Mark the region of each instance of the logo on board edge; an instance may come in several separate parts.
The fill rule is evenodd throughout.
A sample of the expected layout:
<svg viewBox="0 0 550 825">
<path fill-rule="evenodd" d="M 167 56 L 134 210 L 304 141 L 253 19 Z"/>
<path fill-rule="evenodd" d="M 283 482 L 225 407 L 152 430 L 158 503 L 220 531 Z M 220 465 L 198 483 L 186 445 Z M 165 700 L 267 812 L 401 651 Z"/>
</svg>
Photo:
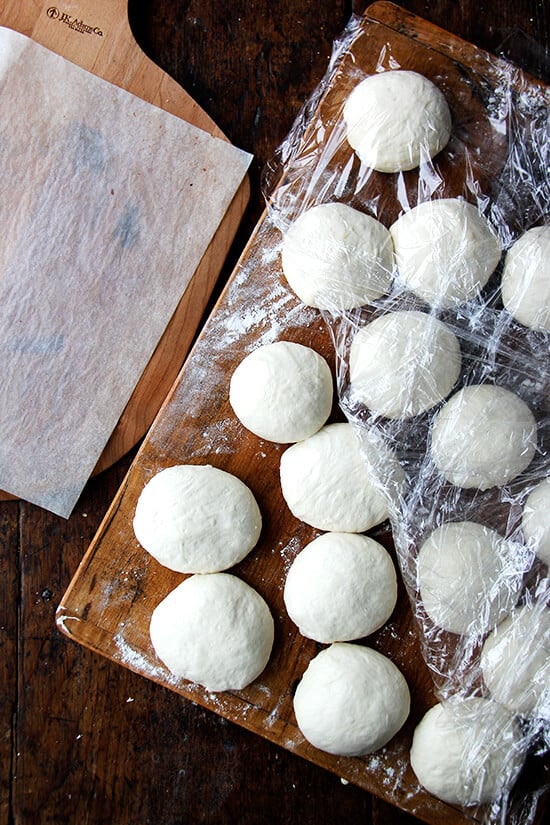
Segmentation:
<svg viewBox="0 0 550 825">
<path fill-rule="evenodd" d="M 52 6 L 47 9 L 46 14 L 51 19 L 67 25 L 70 29 L 78 33 L 95 35 L 100 37 L 104 36 L 102 31 L 99 27 L 90 25 L 77 17 L 61 11 L 56 7 Z"/>
</svg>

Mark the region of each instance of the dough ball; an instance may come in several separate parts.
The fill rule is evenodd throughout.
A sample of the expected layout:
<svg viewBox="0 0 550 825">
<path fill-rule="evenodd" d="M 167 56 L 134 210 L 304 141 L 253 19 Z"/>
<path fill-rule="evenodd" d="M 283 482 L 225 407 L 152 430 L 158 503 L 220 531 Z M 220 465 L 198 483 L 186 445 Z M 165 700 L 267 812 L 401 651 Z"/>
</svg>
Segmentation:
<svg viewBox="0 0 550 825">
<path fill-rule="evenodd" d="M 435 417 L 431 439 L 431 455 L 437 467 L 449 482 L 460 487 L 484 490 L 505 484 L 522 472 L 530 463 L 535 453 L 537 438 L 537 425 L 529 407 L 516 395 L 503 387 L 482 384 L 465 387 L 454 394 L 443 406 Z"/>
<path fill-rule="evenodd" d="M 382 747 L 399 731 L 409 714 L 410 696 L 407 684 L 399 669 L 385 656 L 365 646 L 346 643 L 334 643 L 311 660 L 297 688 L 294 699 L 294 708 L 298 726 L 307 740 L 318 749 L 337 755 L 356 756 L 374 752 Z"/>
<path fill-rule="evenodd" d="M 403 70 L 393 70 L 369 76 L 355 87 L 346 101 L 343 114 L 347 129 L 347 140 L 363 163 L 376 170 L 389 173 L 410 170 L 432 158 L 445 147 L 449 140 L 451 131 L 451 116 L 445 96 L 431 81 L 416 72 Z"/>
<path fill-rule="evenodd" d="M 410 755 L 411 766 L 421 784 L 436 797 L 452 805 L 470 806 L 494 801 L 512 785 L 523 763 L 520 731 L 513 718 L 505 708 L 488 700 L 475 697 L 461 699 L 457 697 L 434 706 L 425 714 L 415 730 Z"/>
<path fill-rule="evenodd" d="M 550 332 L 550 225 L 531 228 L 512 245 L 506 256 L 501 285 L 502 299 L 505 307 L 520 323 L 535 330 Z"/>
<path fill-rule="evenodd" d="M 492 631 L 486 640 L 482 650 L 480 662 L 485 683 L 493 698 L 514 713 L 528 716 L 532 714 L 550 720 L 550 610 L 540 606 L 526 605 L 517 609 Z"/>
<path fill-rule="evenodd" d="M 498 265 L 501 254 L 501 243 L 487 221 L 476 207 L 459 198 L 452 198 L 427 201 L 420 204 L 404 214 L 393 224 L 390 230 L 394 246 L 397 267 L 401 279 L 411 291 L 429 304 L 442 308 L 451 308 L 469 300 L 477 295 Z"/>
<path fill-rule="evenodd" d="M 289 443 L 305 439 L 320 429 L 327 419 L 332 407 L 333 387 L 331 371 L 325 359 L 311 348 L 295 343 L 282 341 L 263 346 L 253 351 L 238 365 L 231 378 L 229 399 L 234 412 L 245 427 L 260 437 L 274 442 Z"/>
<path fill-rule="evenodd" d="M 550 567 L 550 478 L 546 478 L 535 487 L 528 496 L 523 509 L 522 520 L 523 534 L 528 545 L 533 548 L 537 556 Z"/>
<path fill-rule="evenodd" d="M 483 525 L 469 521 L 444 524 L 432 532 L 420 549 L 417 560 L 417 583 L 424 609 L 434 624 L 441 628 L 457 634 L 481 634 L 488 631 L 512 609 L 518 600 L 522 582 L 523 567 L 521 558 L 515 558 L 515 548 L 495 531 Z"/>
<path fill-rule="evenodd" d="M 283 497 L 294 516 L 317 529 L 327 531 L 361 533 L 384 521 L 389 515 L 387 501 L 365 459 L 352 425 L 347 423 L 328 424 L 311 437 L 288 448 L 282 455 L 280 465 L 280 478 Z M 398 484 L 404 480 L 403 470 L 390 449 L 381 443 L 369 447 L 369 459 L 375 467 L 377 463 L 384 463 L 386 473 Z"/>
<path fill-rule="evenodd" d="M 161 471 L 146 484 L 138 499 L 133 524 L 135 535 L 142 546 L 163 566 L 182 573 L 203 573 L 218 572 L 234 565 L 243 559 L 258 541 L 262 524 L 260 511 L 252 493 L 246 485 L 233 475 L 208 465 L 177 465 Z"/>
<path fill-rule="evenodd" d="M 413 417 L 431 408 L 447 396 L 458 378 L 461 366 L 460 346 L 456 337 L 442 322 L 425 313 L 413 311 L 399 311 L 380 316 L 359 330 L 352 343 L 350 351 L 350 387 L 352 399 L 364 404 L 372 411 L 392 419 Z"/>
<path fill-rule="evenodd" d="M 289 285 L 302 302 L 309 306 L 328 311 L 345 310 L 365 305 L 388 291 L 392 280 L 393 264 L 393 249 L 389 231 L 375 219 L 349 206 L 339 203 L 329 203 L 315 206 L 302 213 L 291 225 L 284 235 L 281 256 L 283 272 Z"/>
<path fill-rule="evenodd" d="M 391 557 L 381 544 L 363 535 L 347 533 L 326 533 L 315 539 L 298 554 L 288 572 L 284 590 L 284 600 L 287 611 L 302 635 L 323 643 L 359 639 L 376 631 L 388 620 L 395 606 L 397 597 L 397 583 L 395 570 Z"/>
<path fill-rule="evenodd" d="M 260 675 L 269 660 L 274 638 L 274 623 L 267 604 L 256 591 L 235 575 L 224 573 L 190 576 L 171 592 L 153 611 L 150 624 L 150 635 L 156 654 L 175 676 L 200 684 L 212 692 L 242 689 Z"/>
</svg>

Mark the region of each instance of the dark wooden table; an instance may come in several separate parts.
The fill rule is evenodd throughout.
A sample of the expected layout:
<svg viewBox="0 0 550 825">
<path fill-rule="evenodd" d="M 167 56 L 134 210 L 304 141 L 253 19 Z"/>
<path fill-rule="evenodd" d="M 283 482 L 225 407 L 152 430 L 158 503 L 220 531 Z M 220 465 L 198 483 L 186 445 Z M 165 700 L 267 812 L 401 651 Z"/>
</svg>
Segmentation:
<svg viewBox="0 0 550 825">
<path fill-rule="evenodd" d="M 54 612 L 131 460 L 130 455 L 89 483 L 68 522 L 23 502 L 0 502 L 0 759 L 1 771 L 0 824 L 143 825 L 293 823 L 304 825 L 337 825 L 344 822 L 383 825 L 413 824 L 416 820 L 329 774 L 67 640 L 55 629 Z M 226 279 L 262 211 L 261 170 L 285 136 L 299 108 L 324 74 L 333 42 L 353 12 L 362 12 L 366 4 L 331 0 L 217 0 L 129 0 L 129 17 L 137 40 L 151 58 L 185 87 L 235 144 L 253 153 L 251 202 L 219 283 Z M 542 0 L 409 0 L 401 5 L 481 47 L 504 56 L 549 83 L 550 79 L 550 3 Z"/>
</svg>

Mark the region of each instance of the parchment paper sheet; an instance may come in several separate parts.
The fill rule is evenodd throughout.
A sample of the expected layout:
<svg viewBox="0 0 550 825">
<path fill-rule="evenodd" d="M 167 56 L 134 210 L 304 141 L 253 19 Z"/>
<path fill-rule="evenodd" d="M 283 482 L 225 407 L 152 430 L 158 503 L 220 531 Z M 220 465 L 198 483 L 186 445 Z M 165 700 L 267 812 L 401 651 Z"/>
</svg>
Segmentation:
<svg viewBox="0 0 550 825">
<path fill-rule="evenodd" d="M 72 64 L 20 34 L 0 26 L 0 488 L 68 518 L 157 343 L 246 172 L 251 159 L 248 154 L 147 103 Z"/>
</svg>

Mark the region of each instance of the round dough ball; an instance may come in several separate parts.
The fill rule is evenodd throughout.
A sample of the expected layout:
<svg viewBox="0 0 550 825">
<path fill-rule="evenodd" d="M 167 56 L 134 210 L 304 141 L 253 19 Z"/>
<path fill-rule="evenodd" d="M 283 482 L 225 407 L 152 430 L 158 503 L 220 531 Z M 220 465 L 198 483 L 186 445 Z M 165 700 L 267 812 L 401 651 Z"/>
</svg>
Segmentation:
<svg viewBox="0 0 550 825">
<path fill-rule="evenodd" d="M 331 371 L 325 359 L 311 348 L 295 343 L 281 341 L 263 346 L 253 351 L 239 364 L 231 377 L 229 399 L 234 412 L 244 426 L 258 436 L 273 442 L 288 443 L 303 440 L 318 431 L 328 418 L 332 408 L 333 386 Z"/>
<path fill-rule="evenodd" d="M 256 591 L 235 575 L 224 573 L 190 576 L 173 590 L 153 611 L 150 624 L 150 637 L 157 655 L 175 676 L 200 684 L 210 691 L 240 690 L 257 678 L 264 669 L 270 656 L 274 638 L 274 623 L 267 604 Z"/>
<path fill-rule="evenodd" d="M 503 387 L 482 384 L 465 387 L 454 394 L 442 407 L 435 417 L 431 439 L 431 455 L 438 469 L 449 482 L 460 487 L 484 490 L 506 484 L 527 468 L 535 453 L 537 438 L 537 427 L 535 419 L 528 406 L 516 395 Z"/>
<path fill-rule="evenodd" d="M 424 609 L 434 624 L 452 633 L 478 635 L 488 631 L 512 609 L 518 600 L 522 584 L 523 570 L 521 559 L 515 560 L 514 547 L 495 531 L 483 525 L 469 521 L 445 523 L 431 533 L 420 549 L 417 560 L 417 583 Z"/>
<path fill-rule="evenodd" d="M 426 302 L 440 308 L 451 308 L 469 300 L 477 295 L 498 265 L 501 255 L 501 242 L 486 220 L 476 207 L 459 198 L 425 201 L 402 215 L 390 228 L 399 276 L 409 289 Z"/>
<path fill-rule="evenodd" d="M 413 311 L 399 311 L 382 315 L 359 330 L 353 340 L 350 351 L 350 383 L 351 397 L 368 407 L 371 411 L 392 419 L 413 417 L 429 409 L 442 400 L 449 394 L 459 375 L 461 366 L 460 346 L 456 337 L 442 322 L 425 313 Z"/>
<path fill-rule="evenodd" d="M 282 268 L 288 284 L 302 302 L 309 306 L 328 311 L 346 310 L 365 305 L 389 291 L 393 270 L 393 248 L 389 231 L 377 220 L 349 206 L 339 203 L 328 203 L 312 207 L 300 215 L 284 234 L 281 254 Z"/>
<path fill-rule="evenodd" d="M 526 716 L 533 715 L 550 720 L 550 610 L 542 606 L 524 605 L 515 611 L 493 630 L 484 643 L 480 660 L 484 681 L 493 698 L 514 713 Z"/>
<path fill-rule="evenodd" d="M 410 170 L 432 158 L 445 147 L 449 140 L 451 131 L 451 115 L 446 99 L 438 87 L 424 76 L 412 71 L 394 70 L 369 76 L 353 89 L 345 104 L 343 114 L 347 129 L 347 140 L 362 162 L 376 170 L 389 173 Z"/>
<path fill-rule="evenodd" d="M 523 234 L 512 246 L 506 255 L 501 284 L 502 298 L 505 307 L 520 323 L 535 330 L 550 332 L 550 225 L 532 228 Z"/>
<path fill-rule="evenodd" d="M 410 697 L 408 686 L 401 672 L 387 657 L 365 646 L 346 643 L 334 643 L 311 660 L 297 688 L 294 699 L 294 709 L 299 729 L 310 743 L 321 750 L 337 755 L 356 756 L 374 752 L 384 746 L 400 729 L 409 715 Z"/>
<path fill-rule="evenodd" d="M 134 532 L 141 545 L 163 566 L 182 573 L 208 573 L 224 570 L 240 562 L 257 543 L 261 531 L 262 521 L 260 511 L 252 492 L 244 483 L 231 474 L 208 465 L 177 465 L 162 470 L 146 484 L 138 500 L 133 522 Z"/>
<path fill-rule="evenodd" d="M 452 805 L 468 806 L 487 803 L 497 800 L 501 794 L 510 788 L 521 767 L 523 760 L 520 731 L 513 718 L 505 708 L 488 700 L 475 697 L 461 699 L 457 697 L 434 706 L 425 714 L 415 730 L 410 755 L 411 765 L 420 783 L 436 797 Z"/>
<path fill-rule="evenodd" d="M 347 533 L 326 533 L 315 539 L 298 554 L 288 572 L 284 590 L 284 600 L 287 611 L 302 635 L 323 643 L 359 639 L 376 631 L 388 620 L 395 606 L 397 597 L 397 582 L 395 570 L 391 557 L 381 544 L 363 535 Z"/>
<path fill-rule="evenodd" d="M 523 509 L 522 520 L 523 534 L 528 545 L 533 548 L 537 556 L 550 567 L 550 478 L 546 478 L 533 489 L 527 498 Z"/>
<path fill-rule="evenodd" d="M 361 451 L 358 439 L 351 424 L 345 423 L 328 424 L 311 437 L 288 448 L 282 455 L 280 465 L 280 478 L 283 497 L 295 517 L 312 526 L 324 531 L 361 533 L 384 521 L 389 515 L 387 502 Z M 389 448 L 382 443 L 368 447 L 373 465 L 383 463 L 389 479 L 398 484 L 404 480 L 403 470 Z"/>
</svg>

